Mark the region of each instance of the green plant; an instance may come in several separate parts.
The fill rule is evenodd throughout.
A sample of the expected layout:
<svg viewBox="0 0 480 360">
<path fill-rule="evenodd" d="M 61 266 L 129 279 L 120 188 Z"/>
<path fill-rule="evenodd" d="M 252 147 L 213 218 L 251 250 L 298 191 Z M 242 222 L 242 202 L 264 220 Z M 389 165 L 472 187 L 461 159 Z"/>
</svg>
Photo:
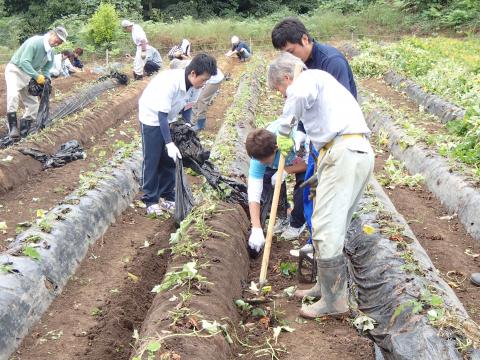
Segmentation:
<svg viewBox="0 0 480 360">
<path fill-rule="evenodd" d="M 285 261 L 287 262 L 281 262 L 280 265 L 280 271 L 282 275 L 289 278 L 295 274 L 296 274 L 297 270 L 297 266 L 294 262 L 290 261 Z"/>
<path fill-rule="evenodd" d="M 198 270 L 198 266 L 196 261 L 192 261 L 183 265 L 182 270 L 168 272 L 165 276 L 162 283 L 153 287 L 152 292 L 158 293 L 179 287 L 188 284 L 190 288 L 191 282 L 202 283 L 207 283 L 207 278 L 199 274 Z"/>
<path fill-rule="evenodd" d="M 52 226 L 47 218 L 43 218 L 38 224 L 42 232 L 50 233 L 52 230 Z"/>
<path fill-rule="evenodd" d="M 395 188 L 395 186 L 406 186 L 412 189 L 418 188 L 424 183 L 424 178 L 422 174 L 409 175 L 405 168 L 405 164 L 395 159 L 390 155 L 388 159 L 386 160 L 383 173 L 378 177 L 380 184 L 388 188 Z"/>
<path fill-rule="evenodd" d="M 112 44 L 119 36 L 118 32 L 119 30 L 119 19 L 115 7 L 109 3 L 101 3 L 93 15 L 88 23 L 88 35 L 90 39 L 96 47 L 104 49 L 111 49 Z"/>
<path fill-rule="evenodd" d="M 438 295 L 433 292 L 432 293 L 433 289 L 422 289 L 419 298 L 415 299 L 409 300 L 399 305 L 396 309 L 392 317 L 392 322 L 401 314 L 409 308 L 411 314 L 417 314 L 425 310 L 428 310 L 427 316 L 430 322 L 436 321 L 442 318 L 445 312 L 443 299 Z"/>
<path fill-rule="evenodd" d="M 22 252 L 25 256 L 29 257 L 34 260 L 40 260 L 40 255 L 38 251 L 33 247 L 29 245 L 25 245 Z"/>
<path fill-rule="evenodd" d="M 90 314 L 95 317 L 100 316 L 103 314 L 103 311 L 100 309 L 96 307 L 92 309 Z"/>
</svg>

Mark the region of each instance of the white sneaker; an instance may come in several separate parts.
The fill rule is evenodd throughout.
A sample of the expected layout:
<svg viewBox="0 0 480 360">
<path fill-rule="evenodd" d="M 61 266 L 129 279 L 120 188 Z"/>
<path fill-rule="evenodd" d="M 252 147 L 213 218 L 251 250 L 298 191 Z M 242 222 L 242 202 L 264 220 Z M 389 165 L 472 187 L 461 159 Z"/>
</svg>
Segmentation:
<svg viewBox="0 0 480 360">
<path fill-rule="evenodd" d="M 160 208 L 164 211 L 166 211 L 172 214 L 174 213 L 175 209 L 175 203 L 174 201 L 162 200 L 159 203 Z"/>
<path fill-rule="evenodd" d="M 289 216 L 285 219 L 278 218 L 276 222 L 273 229 L 273 234 L 277 235 L 280 234 L 286 230 L 289 225 L 290 220 Z"/>
<path fill-rule="evenodd" d="M 300 250 L 301 251 L 306 252 L 310 258 L 313 258 L 313 245 L 311 244 L 305 244 L 302 248 L 298 249 L 294 249 L 290 250 L 290 255 L 294 257 L 299 257 Z"/>
<path fill-rule="evenodd" d="M 157 216 L 161 216 L 163 212 L 163 211 L 159 205 L 160 204 L 155 204 L 148 206 L 146 210 L 148 216 L 149 215 L 155 214 Z"/>
<path fill-rule="evenodd" d="M 290 240 L 297 239 L 302 233 L 305 229 L 305 224 L 298 228 L 293 227 L 289 224 L 286 229 L 282 232 L 281 237 L 286 240 Z"/>
</svg>

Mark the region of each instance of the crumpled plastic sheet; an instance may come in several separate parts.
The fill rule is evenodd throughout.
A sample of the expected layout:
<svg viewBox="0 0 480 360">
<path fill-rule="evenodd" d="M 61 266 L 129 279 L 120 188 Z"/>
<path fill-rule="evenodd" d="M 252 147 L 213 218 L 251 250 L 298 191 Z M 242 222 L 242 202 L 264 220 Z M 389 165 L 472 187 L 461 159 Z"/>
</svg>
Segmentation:
<svg viewBox="0 0 480 360">
<path fill-rule="evenodd" d="M 182 156 L 183 165 L 191 169 L 198 174 L 202 175 L 213 188 L 223 194 L 226 201 L 232 203 L 239 203 L 244 209 L 248 209 L 248 205 L 247 188 L 245 184 L 230 177 L 223 176 L 213 163 L 208 160 L 210 153 L 204 149 L 195 132 L 188 126 L 181 122 L 177 122 L 170 125 L 170 129 L 173 141 L 179 149 Z"/>
<path fill-rule="evenodd" d="M 124 74 L 115 71 L 98 79 L 93 85 L 79 93 L 74 95 L 66 101 L 59 105 L 52 115 L 49 111 L 49 99 L 51 90 L 51 86 L 44 86 L 43 94 L 40 101 L 39 110 L 36 121 L 36 125 L 32 123 L 32 126 L 27 135 L 37 132 L 44 128 L 49 126 L 56 121 L 74 113 L 82 109 L 95 100 L 99 96 L 107 90 L 117 87 L 119 84 L 124 85 L 128 84 L 128 76 Z M 7 135 L 0 139 L 0 149 L 13 145 L 15 141 Z"/>
<path fill-rule="evenodd" d="M 61 167 L 70 162 L 80 159 L 84 159 L 85 155 L 83 147 L 75 140 L 71 140 L 61 145 L 58 151 L 52 155 L 50 155 L 37 149 L 31 148 L 26 148 L 18 150 L 23 154 L 31 156 L 43 164 L 43 169 L 52 168 L 56 168 Z"/>
<path fill-rule="evenodd" d="M 442 360 L 463 359 L 462 355 L 457 351 L 454 332 L 448 329 L 440 331 L 429 323 L 425 309 L 417 314 L 412 314 L 412 306 L 405 306 L 398 311 L 400 305 L 413 301 L 418 301 L 422 290 L 427 289 L 433 291 L 442 298 L 445 307 L 463 319 L 468 319 L 468 315 L 453 291 L 439 275 L 427 254 L 413 234 L 405 220 L 396 210 L 378 183 L 373 180 L 371 184 L 375 198 L 383 207 L 383 211 L 373 210 L 361 211 L 361 209 L 369 209 L 374 199 L 365 195 L 359 206 L 359 210 L 349 229 L 344 251 L 348 260 L 348 270 L 352 286 L 352 294 L 362 314 L 372 318 L 376 323 L 374 329 L 368 331 L 366 335 L 378 345 L 377 359 L 405 359 Z M 385 214 L 389 214 L 393 223 L 401 225 L 404 229 L 403 236 L 408 247 L 423 275 L 405 270 L 405 262 L 400 253 L 403 249 L 399 247 L 399 242 L 392 240 L 380 231 L 379 221 L 385 218 Z M 365 223 L 377 229 L 373 234 L 367 234 L 363 227 Z M 395 316 L 395 311 L 400 312 Z"/>
<path fill-rule="evenodd" d="M 191 211 L 195 203 L 193 195 L 187 180 L 184 174 L 182 159 L 178 159 L 176 163 L 175 188 L 175 207 L 174 218 L 177 224 L 178 224 L 186 218 Z"/>
</svg>

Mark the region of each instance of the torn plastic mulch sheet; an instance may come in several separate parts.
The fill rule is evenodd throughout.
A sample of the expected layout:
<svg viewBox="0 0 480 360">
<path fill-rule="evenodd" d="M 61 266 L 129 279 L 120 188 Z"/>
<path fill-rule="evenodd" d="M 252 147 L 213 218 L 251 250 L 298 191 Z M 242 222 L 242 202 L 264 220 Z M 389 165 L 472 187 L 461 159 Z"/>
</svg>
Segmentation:
<svg viewBox="0 0 480 360">
<path fill-rule="evenodd" d="M 374 328 L 365 332 L 376 344 L 384 359 L 461 360 L 464 355 L 457 350 L 457 346 L 473 339 L 472 347 L 477 349 L 480 344 L 480 329 L 469 317 L 463 306 L 451 288 L 439 275 L 427 254 L 413 234 L 405 220 L 396 210 L 379 184 L 374 180 L 369 184 L 373 190 L 370 195 L 365 194 L 349 230 L 344 250 L 347 257 L 351 286 L 351 295 L 353 302 L 357 304 L 357 315 L 364 315 L 373 320 Z M 470 355 L 472 359 L 478 351 L 471 350 Z"/>
<path fill-rule="evenodd" d="M 70 162 L 81 159 L 85 159 L 85 155 L 83 147 L 75 140 L 70 140 L 60 146 L 59 150 L 54 154 L 50 155 L 37 149 L 31 148 L 24 148 L 19 150 L 22 154 L 31 156 L 43 164 L 43 169 L 61 167 Z"/>
<path fill-rule="evenodd" d="M 73 96 L 69 99 L 58 106 L 56 110 L 51 115 L 49 111 L 49 101 L 46 97 L 46 90 L 49 98 L 52 87 L 44 86 L 44 91 L 45 94 L 40 101 L 39 110 L 35 124 L 30 129 L 27 133 L 22 133 L 23 137 L 29 134 L 31 134 L 51 125 L 55 121 L 71 114 L 84 108 L 107 90 L 114 88 L 120 84 L 125 86 L 128 82 L 128 78 L 127 75 L 116 72 L 112 72 L 111 74 L 101 77 L 91 86 L 87 88 L 80 93 Z M 5 148 L 12 145 L 15 141 L 7 135 L 0 139 L 0 149 Z"/>
<path fill-rule="evenodd" d="M 181 159 L 177 159 L 176 165 L 175 186 L 175 205 L 174 218 L 177 224 L 178 224 L 185 219 L 192 209 L 195 203 L 193 195 L 187 180 L 184 173 L 183 167 L 183 163 Z"/>
<path fill-rule="evenodd" d="M 87 253 L 89 246 L 102 236 L 111 224 L 131 203 L 139 188 L 139 179 L 141 175 L 142 153 L 139 150 L 125 160 L 123 151 L 116 154 L 112 163 L 94 173 L 98 181 L 95 188 L 70 194 L 63 202 L 46 213 L 43 221 L 51 227 L 50 233 L 43 231 L 39 224 L 35 224 L 17 236 L 15 240 L 6 251 L 0 253 L 0 265 L 8 264 L 9 271 L 0 271 L 0 359 L 8 359 L 33 324 L 39 319 L 73 274 Z"/>
<path fill-rule="evenodd" d="M 208 159 L 210 152 L 206 151 L 203 147 L 195 132 L 190 127 L 179 121 L 170 124 L 170 129 L 173 141 L 179 149 L 182 155 L 183 165 L 191 169 L 198 174 L 204 176 L 210 186 L 211 186 L 222 194 L 227 202 L 234 203 L 239 203 L 244 209 L 248 208 L 247 188 L 245 184 L 234 179 L 223 176 L 215 166 Z"/>
</svg>

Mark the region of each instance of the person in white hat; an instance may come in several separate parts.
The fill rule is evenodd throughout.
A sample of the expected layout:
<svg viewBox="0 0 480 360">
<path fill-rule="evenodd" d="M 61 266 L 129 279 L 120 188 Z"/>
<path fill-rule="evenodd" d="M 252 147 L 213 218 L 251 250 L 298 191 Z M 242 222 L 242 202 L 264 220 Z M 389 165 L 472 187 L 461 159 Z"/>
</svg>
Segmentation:
<svg viewBox="0 0 480 360">
<path fill-rule="evenodd" d="M 123 30 L 132 34 L 132 39 L 137 48 L 135 57 L 134 62 L 134 66 L 133 73 L 134 79 L 139 80 L 143 78 L 144 72 L 144 68 L 147 62 L 147 60 L 157 56 L 157 54 L 160 55 L 157 49 L 148 44 L 148 40 L 144 31 L 142 27 L 137 24 L 125 19 L 121 23 Z M 161 55 L 160 57 L 160 68 L 161 66 Z"/>
<path fill-rule="evenodd" d="M 39 106 L 39 98 L 28 93 L 28 84 L 32 78 L 40 85 L 44 85 L 46 80 L 51 78 L 49 72 L 53 64 L 54 54 L 53 48 L 65 42 L 67 37 L 67 33 L 64 27 L 59 26 L 43 35 L 37 35 L 27 39 L 13 55 L 5 70 L 5 79 L 7 87 L 7 115 L 9 127 L 9 134 L 11 138 L 16 139 L 20 138 L 20 133 L 17 122 L 17 112 L 20 100 L 26 108 L 23 117 L 20 122 L 20 129 L 23 129 L 22 133 L 27 133 L 37 115 Z"/>
<path fill-rule="evenodd" d="M 247 44 L 245 42 L 241 41 L 240 40 L 238 36 L 232 36 L 231 40 L 232 48 L 225 54 L 228 58 L 236 54 L 240 61 L 246 61 L 251 55 L 251 51 Z"/>
</svg>

